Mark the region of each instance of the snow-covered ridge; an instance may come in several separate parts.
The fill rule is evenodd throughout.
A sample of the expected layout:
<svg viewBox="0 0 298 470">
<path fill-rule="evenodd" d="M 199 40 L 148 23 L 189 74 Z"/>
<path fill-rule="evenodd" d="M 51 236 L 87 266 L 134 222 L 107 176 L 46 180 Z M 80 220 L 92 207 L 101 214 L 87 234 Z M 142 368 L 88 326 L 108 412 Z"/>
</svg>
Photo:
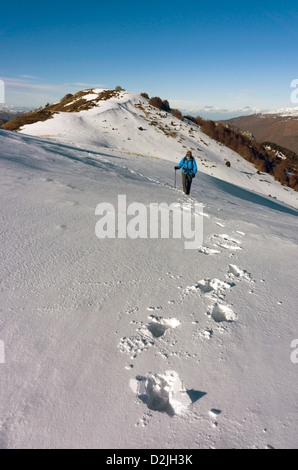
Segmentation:
<svg viewBox="0 0 298 470">
<path fill-rule="evenodd" d="M 231 150 L 210 138 L 191 122 L 178 120 L 171 114 L 151 106 L 145 97 L 126 91 L 116 91 L 97 89 L 91 89 L 80 93 L 70 99 L 66 107 L 72 107 L 76 110 L 76 103 L 87 105 L 87 109 L 76 112 L 56 112 L 50 119 L 23 126 L 19 132 L 83 147 L 90 146 L 97 149 L 101 148 L 165 159 L 177 163 L 185 154 L 187 150 L 191 150 L 197 162 L 199 171 L 267 196 L 270 195 L 286 203 L 296 207 L 297 203 L 297 193 L 289 188 L 283 187 L 268 174 L 258 174 L 255 167 Z M 225 166 L 228 160 L 232 166 Z"/>
<path fill-rule="evenodd" d="M 277 115 L 283 117 L 291 117 L 298 118 L 298 107 L 294 107 L 292 108 L 285 108 L 274 111 L 271 111 L 262 113 L 262 115 Z"/>
</svg>

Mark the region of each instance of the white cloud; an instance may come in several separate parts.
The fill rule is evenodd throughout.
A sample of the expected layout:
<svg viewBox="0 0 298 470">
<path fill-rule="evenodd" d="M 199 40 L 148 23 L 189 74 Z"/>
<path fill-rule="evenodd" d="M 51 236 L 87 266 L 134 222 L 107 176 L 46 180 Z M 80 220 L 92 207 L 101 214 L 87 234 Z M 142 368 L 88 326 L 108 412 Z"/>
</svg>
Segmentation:
<svg viewBox="0 0 298 470">
<path fill-rule="evenodd" d="M 75 86 L 79 86 L 93 88 L 104 88 L 106 87 L 102 84 L 97 84 L 91 83 L 93 84 L 81 82 L 75 82 L 73 83 L 67 84 L 65 85 Z"/>
<path fill-rule="evenodd" d="M 223 107 L 211 105 L 204 105 L 195 101 L 189 100 L 169 100 L 171 106 L 179 109 L 184 114 L 188 114 L 194 116 L 200 116 L 204 118 L 217 119 L 228 119 L 233 116 L 247 115 L 252 114 L 268 111 L 268 109 L 264 109 L 257 107 L 246 106 L 244 107 Z"/>
<path fill-rule="evenodd" d="M 47 102 L 57 102 L 67 93 L 74 93 L 87 88 L 104 88 L 104 86 L 102 85 L 79 82 L 55 84 L 45 82 L 41 83 L 41 78 L 31 75 L 24 74 L 19 77 L 0 77 L 3 80 L 7 94 L 7 101 L 12 105 L 19 105 L 38 106 L 43 105 Z"/>
<path fill-rule="evenodd" d="M 63 90 L 67 87 L 85 87 L 96 88 L 94 87 L 100 88 L 105 86 L 101 84 L 93 84 L 81 82 L 66 83 L 55 85 L 48 83 L 39 84 L 35 82 L 32 83 L 30 80 L 39 80 L 41 78 L 28 75 L 22 75 L 21 78 L 4 77 L 0 77 L 4 82 L 6 87 L 10 88 L 19 89 L 26 89 L 50 91 L 58 91 Z"/>
<path fill-rule="evenodd" d="M 4 82 L 7 89 L 12 89 L 19 90 L 21 89 L 26 90 L 30 89 L 32 90 L 36 90 L 41 91 L 39 90 L 48 91 L 54 91 L 58 90 L 58 87 L 54 85 L 48 84 L 44 84 L 30 83 L 29 79 L 19 78 L 1 77 Z"/>
<path fill-rule="evenodd" d="M 42 77 L 31 76 L 33 75 L 29 75 L 23 74 L 25 75 L 21 75 L 21 78 L 28 79 L 40 80 L 41 78 Z"/>
</svg>

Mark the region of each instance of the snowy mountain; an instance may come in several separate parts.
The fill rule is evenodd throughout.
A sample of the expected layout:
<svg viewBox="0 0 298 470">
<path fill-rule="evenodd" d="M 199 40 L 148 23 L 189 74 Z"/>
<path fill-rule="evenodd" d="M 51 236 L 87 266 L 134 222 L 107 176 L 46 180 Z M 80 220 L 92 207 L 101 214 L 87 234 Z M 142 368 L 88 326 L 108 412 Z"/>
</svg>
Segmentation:
<svg viewBox="0 0 298 470">
<path fill-rule="evenodd" d="M 0 125 L 1 125 L 12 119 L 13 119 L 26 113 L 26 110 L 18 109 L 12 109 L 9 107 L 5 107 L 7 106 L 1 107 L 0 105 Z"/>
<path fill-rule="evenodd" d="M 216 142 L 201 131 L 199 127 L 190 122 L 179 120 L 170 113 L 161 111 L 150 105 L 147 99 L 133 93 L 125 91 L 94 89 L 88 89 L 73 95 L 66 95 L 65 99 L 40 111 L 33 112 L 12 121 L 3 127 L 7 129 L 18 130 L 22 133 L 81 146 L 91 145 L 97 149 L 101 148 L 118 149 L 131 153 L 157 157 L 172 161 L 176 163 L 184 156 L 187 150 L 191 150 L 196 159 L 200 171 L 232 183 L 236 182 L 239 186 L 279 200 L 297 207 L 297 192 L 287 187 L 282 186 L 266 173 L 258 174 L 256 168 L 233 151 Z M 226 161 L 231 163 L 231 167 L 227 167 Z"/>
<path fill-rule="evenodd" d="M 296 284 L 297 274 L 297 193 L 262 175 L 235 153 L 210 139 L 191 125 L 150 107 L 147 100 L 127 92 L 93 103 L 103 91 L 95 91 L 78 105 L 90 108 L 72 112 L 58 111 L 50 119 L 24 126 L 18 133 L 0 129 L 1 207 L 0 371 L 0 448 L 198 449 L 203 448 L 297 448 L 297 412 L 298 336 Z M 152 216 L 154 207 L 163 202 L 193 222 L 203 221 L 203 241 L 194 249 L 185 249 L 185 237 L 150 236 L 156 230 Z M 189 148 L 193 149 L 199 171 L 192 185 L 191 198 L 181 192 L 180 172 L 174 189 L 174 165 Z M 109 231 L 111 219 L 117 225 L 113 237 L 99 238 L 97 227 L 101 226 Z M 173 233 L 175 218 L 169 217 L 169 234 Z M 144 236 L 129 236 L 131 227 Z M 127 229 L 126 237 L 121 236 L 123 219 Z M 145 236 L 141 226 L 145 222 Z"/>
<path fill-rule="evenodd" d="M 270 115 L 275 115 L 276 117 L 280 116 L 285 117 L 289 117 L 298 118 L 298 107 L 294 107 L 292 108 L 283 108 L 275 111 L 271 111 L 262 113 L 261 114 L 265 116 Z"/>
<path fill-rule="evenodd" d="M 24 107 L 20 106 L 13 106 L 3 105 L 5 106 L 0 106 L 0 112 L 7 111 L 11 112 L 12 113 L 17 114 L 20 112 L 28 112 L 32 110 L 33 109 L 25 106 Z"/>
</svg>

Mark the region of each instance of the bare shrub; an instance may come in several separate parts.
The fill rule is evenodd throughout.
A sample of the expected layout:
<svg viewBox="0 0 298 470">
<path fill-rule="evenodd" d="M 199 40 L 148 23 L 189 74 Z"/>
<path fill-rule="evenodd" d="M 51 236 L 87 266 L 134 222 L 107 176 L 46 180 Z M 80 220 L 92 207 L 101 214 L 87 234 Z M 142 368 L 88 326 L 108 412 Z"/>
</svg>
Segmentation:
<svg viewBox="0 0 298 470">
<path fill-rule="evenodd" d="M 163 108 L 163 103 L 161 99 L 162 98 L 157 97 L 153 97 L 149 100 L 149 104 L 154 107 L 160 110 L 164 109 Z"/>
<path fill-rule="evenodd" d="M 172 113 L 174 116 L 175 117 L 180 120 L 183 121 L 184 119 L 182 113 L 177 109 L 173 108 L 172 110 L 171 108 Z"/>
<path fill-rule="evenodd" d="M 66 94 L 62 99 L 61 97 L 60 103 L 64 103 L 62 102 L 67 101 L 74 96 L 73 95 L 73 94 L 70 93 Z"/>
</svg>

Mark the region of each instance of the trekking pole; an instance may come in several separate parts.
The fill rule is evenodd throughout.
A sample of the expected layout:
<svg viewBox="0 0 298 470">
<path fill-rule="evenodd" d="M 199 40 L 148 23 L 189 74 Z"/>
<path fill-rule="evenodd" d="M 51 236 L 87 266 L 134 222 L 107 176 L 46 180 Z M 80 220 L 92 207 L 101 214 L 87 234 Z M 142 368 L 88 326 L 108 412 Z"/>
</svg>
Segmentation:
<svg viewBox="0 0 298 470">
<path fill-rule="evenodd" d="M 174 183 L 174 189 L 176 189 L 176 170 L 175 168 L 175 172 Z"/>
</svg>

